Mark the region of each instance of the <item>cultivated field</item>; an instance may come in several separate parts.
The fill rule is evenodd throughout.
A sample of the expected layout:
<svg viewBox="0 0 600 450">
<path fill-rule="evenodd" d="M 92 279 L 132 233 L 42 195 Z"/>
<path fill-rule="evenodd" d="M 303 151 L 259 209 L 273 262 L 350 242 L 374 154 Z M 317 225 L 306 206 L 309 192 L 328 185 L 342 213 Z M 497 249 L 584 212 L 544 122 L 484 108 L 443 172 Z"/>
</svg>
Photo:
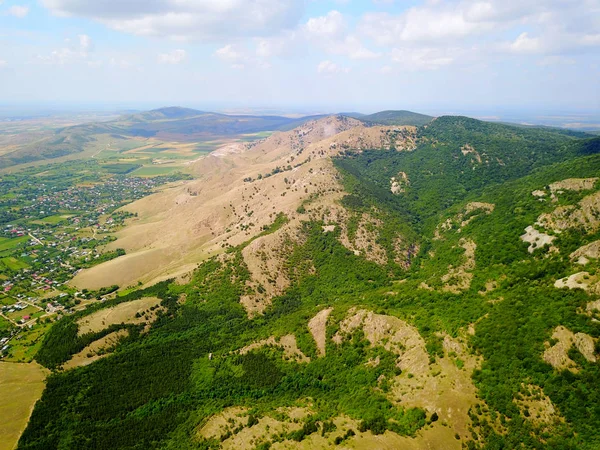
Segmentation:
<svg viewBox="0 0 600 450">
<path fill-rule="evenodd" d="M 35 363 L 23 364 L 0 362 L 0 450 L 11 450 L 15 448 L 19 438 L 26 426 L 36 401 L 41 397 L 45 383 L 46 371 Z"/>
</svg>

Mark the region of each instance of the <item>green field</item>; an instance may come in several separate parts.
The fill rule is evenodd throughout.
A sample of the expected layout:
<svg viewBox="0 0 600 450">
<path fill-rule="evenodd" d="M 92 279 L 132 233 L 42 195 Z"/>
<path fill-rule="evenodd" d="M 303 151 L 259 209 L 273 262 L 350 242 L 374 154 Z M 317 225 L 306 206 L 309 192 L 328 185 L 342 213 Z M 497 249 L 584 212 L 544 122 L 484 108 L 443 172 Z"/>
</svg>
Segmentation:
<svg viewBox="0 0 600 450">
<path fill-rule="evenodd" d="M 13 304 L 16 302 L 13 298 L 8 296 L 2 295 L 0 298 L 0 306 L 8 306 Z"/>
<path fill-rule="evenodd" d="M 12 326 L 12 325 L 8 320 L 3 317 L 0 316 L 0 333 L 11 328 Z"/>
<path fill-rule="evenodd" d="M 37 325 L 31 330 L 21 335 L 11 341 L 10 356 L 5 361 L 20 362 L 31 362 L 42 344 L 43 338 L 45 334 L 51 326 L 51 324 L 46 324 L 44 325 Z"/>
<path fill-rule="evenodd" d="M 21 260 L 13 257 L 6 257 L 1 259 L 0 260 L 0 268 L 3 266 L 7 267 L 10 270 L 17 271 L 19 270 L 28 268 L 30 266 Z"/>
<path fill-rule="evenodd" d="M 178 167 L 168 166 L 145 166 L 131 173 L 132 176 L 145 177 L 151 177 L 155 176 L 168 175 L 172 173 L 178 169 Z"/>
<path fill-rule="evenodd" d="M 65 221 L 66 219 L 65 217 L 58 215 L 52 215 L 54 216 L 49 216 L 39 220 L 32 221 L 31 223 L 44 225 L 45 224 L 51 225 L 55 225 Z"/>
<path fill-rule="evenodd" d="M 142 154 L 144 153 L 148 154 L 159 153 L 171 150 L 173 150 L 165 147 L 151 147 L 140 150 L 136 153 Z"/>
<path fill-rule="evenodd" d="M 30 238 L 26 236 L 15 238 L 0 238 L 0 257 L 2 252 L 14 250 L 16 248 L 22 243 L 27 242 Z"/>
<path fill-rule="evenodd" d="M 206 142 L 202 143 L 198 143 L 194 151 L 201 153 L 209 153 L 215 150 L 220 146 L 223 145 L 223 142 Z"/>
<path fill-rule="evenodd" d="M 112 174 L 127 174 L 132 172 L 141 166 L 138 164 L 116 163 L 112 164 L 105 164 L 101 166 L 103 169 Z"/>
</svg>

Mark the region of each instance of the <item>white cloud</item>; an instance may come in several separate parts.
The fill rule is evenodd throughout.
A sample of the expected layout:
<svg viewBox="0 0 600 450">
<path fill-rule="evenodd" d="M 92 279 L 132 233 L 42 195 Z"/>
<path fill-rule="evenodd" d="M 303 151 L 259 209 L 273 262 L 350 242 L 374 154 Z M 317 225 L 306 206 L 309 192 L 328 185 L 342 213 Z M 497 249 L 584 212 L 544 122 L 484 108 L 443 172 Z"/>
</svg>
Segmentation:
<svg viewBox="0 0 600 450">
<path fill-rule="evenodd" d="M 0 59 L 0 68 L 6 67 L 8 64 L 6 60 L 4 60 Z"/>
<path fill-rule="evenodd" d="M 540 51 L 541 47 L 541 43 L 539 38 L 534 38 L 529 36 L 527 32 L 522 32 L 515 41 L 510 44 L 509 50 L 516 53 L 536 53 Z"/>
<path fill-rule="evenodd" d="M 289 52 L 290 44 L 294 39 L 293 35 L 292 37 L 263 38 L 258 38 L 256 41 L 256 54 L 259 58 L 263 58 L 267 59 L 276 56 L 282 56 Z"/>
<path fill-rule="evenodd" d="M 317 38 L 339 38 L 345 33 L 346 25 L 343 15 L 339 12 L 334 10 L 331 11 L 325 16 L 310 18 L 305 25 L 306 32 L 310 35 Z"/>
<path fill-rule="evenodd" d="M 377 43 L 384 46 L 405 43 L 429 42 L 450 39 L 462 38 L 478 31 L 484 31 L 488 25 L 468 22 L 462 14 L 451 11 L 443 11 L 432 8 L 412 8 L 400 16 L 394 16 L 387 13 L 369 13 L 364 16 L 359 27 L 361 33 L 372 39 Z"/>
<path fill-rule="evenodd" d="M 232 44 L 229 44 L 216 50 L 214 56 L 229 64 L 231 68 L 238 70 L 242 70 L 249 64 L 262 65 L 258 59 L 250 57 L 248 50 Z"/>
<path fill-rule="evenodd" d="M 284 29 L 293 28 L 301 18 L 304 8 L 304 2 L 296 0 L 121 0 L 41 0 L 42 4 L 56 15 L 86 17 L 99 21 L 116 30 L 136 35 L 166 37 L 182 40 L 187 39 L 200 39 L 211 40 L 225 37 L 229 38 L 255 36 L 267 36 L 275 34 Z"/>
<path fill-rule="evenodd" d="M 29 7 L 25 6 L 18 5 L 14 5 L 7 10 L 7 14 L 18 18 L 23 18 L 27 16 L 29 12 Z"/>
<path fill-rule="evenodd" d="M 600 48 L 600 0 L 547 0 L 541 1 L 505 0 L 424 0 L 419 4 L 397 14 L 383 12 L 363 14 L 354 32 L 362 41 L 370 40 L 380 47 L 376 51 L 390 52 L 392 61 L 401 66 L 402 70 L 433 70 L 453 64 L 459 64 L 464 67 L 484 64 L 521 55 L 542 56 L 541 65 L 562 59 L 573 61 L 573 57 L 584 53 L 595 54 Z M 507 40 L 507 35 L 512 35 L 513 39 Z"/>
<path fill-rule="evenodd" d="M 158 62 L 161 64 L 179 64 L 186 60 L 187 56 L 187 52 L 182 49 L 177 49 L 167 53 L 163 53 L 158 55 Z"/>
<path fill-rule="evenodd" d="M 352 59 L 361 59 L 378 58 L 380 54 L 370 50 L 364 46 L 360 40 L 354 35 L 347 33 L 348 26 L 344 17 L 339 11 L 331 11 L 325 16 L 310 18 L 304 26 L 303 31 L 306 39 L 330 54 L 346 56 Z"/>
<path fill-rule="evenodd" d="M 435 48 L 394 48 L 391 52 L 391 57 L 392 61 L 398 64 L 404 71 L 431 70 L 435 70 L 451 64 L 455 61 L 455 58 Z"/>
<path fill-rule="evenodd" d="M 317 72 L 320 74 L 330 75 L 340 73 L 349 73 L 351 69 L 341 67 L 329 60 L 325 60 L 320 63 L 317 67 Z"/>
<path fill-rule="evenodd" d="M 83 34 L 77 36 L 77 43 L 75 44 L 69 39 L 65 39 L 66 46 L 53 51 L 48 56 L 38 55 L 38 59 L 44 62 L 56 64 L 64 64 L 71 63 L 76 61 L 85 60 L 93 49 L 93 44 L 92 39 L 87 35 Z"/>
<path fill-rule="evenodd" d="M 229 64 L 231 68 L 239 70 L 243 69 L 249 66 L 262 69 L 266 69 L 271 68 L 271 63 L 267 60 L 274 55 L 280 56 L 284 49 L 275 45 L 276 41 L 259 39 L 255 41 L 255 46 L 253 49 L 248 46 L 229 44 L 217 49 L 213 55 L 222 61 Z"/>
<path fill-rule="evenodd" d="M 571 39 L 573 35 L 588 34 L 600 27 L 600 0 L 547 0 L 538 2 L 517 0 L 482 0 L 434 1 L 430 0 L 421 5 L 409 8 L 401 14 L 377 13 L 366 13 L 358 25 L 359 32 L 383 46 L 418 45 L 455 45 L 462 41 L 478 37 L 487 40 L 499 40 L 502 33 L 510 29 L 521 28 L 521 33 L 535 29 L 539 30 L 538 34 L 552 34 L 556 37 Z M 522 42 L 516 44 L 522 48 L 532 48 L 533 42 Z"/>
<path fill-rule="evenodd" d="M 229 44 L 225 46 L 216 50 L 215 54 L 218 58 L 229 62 L 233 62 L 238 61 L 245 58 L 241 51 L 236 49 L 233 45 Z"/>
</svg>

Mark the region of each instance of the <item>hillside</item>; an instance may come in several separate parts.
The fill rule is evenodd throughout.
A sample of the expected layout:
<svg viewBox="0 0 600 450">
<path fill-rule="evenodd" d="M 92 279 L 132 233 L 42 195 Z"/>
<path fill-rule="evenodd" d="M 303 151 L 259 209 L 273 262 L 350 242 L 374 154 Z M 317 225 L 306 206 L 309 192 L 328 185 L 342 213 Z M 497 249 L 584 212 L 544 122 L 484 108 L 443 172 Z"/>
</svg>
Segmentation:
<svg viewBox="0 0 600 450">
<path fill-rule="evenodd" d="M 127 210 L 138 215 L 138 219 L 122 232 L 117 234 L 118 240 L 109 247 L 126 248 L 128 255 L 81 273 L 73 280 L 77 286 L 92 288 L 115 284 L 128 285 L 141 279 L 148 282 L 169 276 L 185 273 L 195 266 L 196 262 L 222 251 L 225 246 L 238 246 L 272 222 L 277 215 L 284 214 L 297 228 L 300 218 L 297 209 L 301 203 L 319 194 L 324 205 L 333 205 L 342 190 L 329 157 L 338 154 L 348 148 L 355 149 L 390 147 L 412 149 L 414 129 L 375 127 L 365 127 L 361 122 L 341 116 L 335 116 L 309 122 L 295 130 L 277 133 L 258 143 L 228 145 L 199 160 L 188 168 L 198 180 L 131 204 Z"/>
<path fill-rule="evenodd" d="M 459 117 L 441 117 L 423 127 L 366 126 L 363 121 L 338 115 L 315 120 L 255 143 L 227 145 L 189 166 L 197 178 L 126 206 L 137 215 L 112 244 L 126 249 L 127 255 L 82 272 L 75 281 L 78 286 L 145 284 L 53 324 L 35 359 L 54 371 L 18 447 L 22 449 L 67 448 L 406 448 L 411 449 L 598 448 L 600 351 L 600 264 L 600 155 L 596 140 L 543 129 L 518 128 Z M 106 318 L 141 300 L 155 305 L 118 324 L 118 318 L 85 335 L 81 329 L 99 314 Z M 78 360 L 91 358 L 87 365 L 69 370 Z"/>
</svg>

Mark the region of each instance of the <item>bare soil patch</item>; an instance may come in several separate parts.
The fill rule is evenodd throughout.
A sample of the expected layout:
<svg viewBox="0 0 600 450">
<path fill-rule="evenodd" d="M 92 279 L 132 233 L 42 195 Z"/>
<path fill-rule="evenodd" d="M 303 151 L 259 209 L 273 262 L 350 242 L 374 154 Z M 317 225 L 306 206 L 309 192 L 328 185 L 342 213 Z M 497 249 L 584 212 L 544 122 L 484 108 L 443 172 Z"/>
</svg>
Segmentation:
<svg viewBox="0 0 600 450">
<path fill-rule="evenodd" d="M 298 347 L 295 335 L 292 334 L 286 335 L 278 339 L 276 337 L 272 336 L 268 338 L 251 344 L 239 350 L 240 354 L 244 355 L 254 350 L 268 346 L 281 348 L 283 350 L 284 358 L 301 363 L 306 363 L 310 362 L 310 358 L 303 353 Z"/>
<path fill-rule="evenodd" d="M 92 332 L 95 333 L 114 325 L 123 323 L 130 324 L 150 323 L 155 320 L 157 309 L 150 311 L 150 308 L 160 305 L 161 299 L 157 298 L 149 297 L 141 299 L 119 304 L 113 307 L 100 310 L 78 320 L 79 331 L 78 332 L 79 336 Z M 142 314 L 137 317 L 138 313 Z"/>
<path fill-rule="evenodd" d="M 582 289 L 591 293 L 600 293 L 600 285 L 598 281 L 598 277 L 595 275 L 591 275 L 587 272 L 578 272 L 567 277 L 557 280 L 554 285 L 557 288 Z"/>
<path fill-rule="evenodd" d="M 399 356 L 397 364 L 400 369 L 415 374 L 421 374 L 428 370 L 429 360 L 424 341 L 416 329 L 407 323 L 393 316 L 380 315 L 364 310 L 354 311 L 350 309 L 348 317 L 340 323 L 340 331 L 332 338 L 335 343 L 340 344 L 358 329 L 362 328 L 366 338 L 373 346 L 381 346 Z"/>
<path fill-rule="evenodd" d="M 519 238 L 524 242 L 530 244 L 528 248 L 529 253 L 532 253 L 536 250 L 542 248 L 547 245 L 551 245 L 556 238 L 556 237 L 543 233 L 539 231 L 532 226 L 528 226 L 525 230 L 526 233 Z"/>
<path fill-rule="evenodd" d="M 76 276 L 72 283 L 77 287 L 95 289 L 111 285 L 128 286 L 141 281 L 148 284 L 193 270 L 199 262 L 222 252 L 230 246 L 237 246 L 257 236 L 265 226 L 269 226 L 277 214 L 284 213 L 292 221 L 299 216 L 298 207 L 316 196 L 322 205 L 333 206 L 341 196 L 342 188 L 338 181 L 339 175 L 329 158 L 344 151 L 378 148 L 413 149 L 416 136 L 415 127 L 366 127 L 358 120 L 336 116 L 309 122 L 296 130 L 276 133 L 264 140 L 242 145 L 227 145 L 187 166 L 197 179 L 178 184 L 126 206 L 123 210 L 138 214 L 126 227 L 117 233 L 118 240 L 108 245 L 107 249 L 125 248 L 127 255 L 83 271 Z M 254 298 L 244 300 L 249 307 L 253 307 Z M 381 259 L 381 252 L 375 248 L 374 258 Z M 260 303 L 268 296 L 255 298 Z M 276 279 L 276 285 L 284 279 Z"/>
<path fill-rule="evenodd" d="M 329 316 L 333 310 L 333 308 L 329 308 L 321 311 L 309 321 L 308 326 L 309 330 L 315 341 L 318 350 L 319 356 L 325 356 L 326 352 L 326 327 Z"/>
<path fill-rule="evenodd" d="M 581 247 L 569 255 L 572 261 L 576 261 L 580 264 L 587 264 L 589 261 L 589 259 L 600 259 L 600 240 L 598 240 Z"/>
<path fill-rule="evenodd" d="M 597 231 L 600 227 L 600 192 L 595 193 L 585 197 L 576 205 L 559 206 L 553 212 L 540 215 L 537 222 L 540 226 L 558 233 L 567 229 L 582 228 L 589 233 Z"/>
<path fill-rule="evenodd" d="M 472 269 L 473 271 L 476 265 L 475 258 L 476 244 L 471 240 L 462 238 L 459 243 L 461 247 L 465 250 L 464 257 L 463 255 L 464 261 L 459 266 L 449 266 L 447 275 L 442 276 L 441 281 L 445 283 L 442 289 L 445 291 L 457 294 L 470 288 L 473 277 Z"/>
<path fill-rule="evenodd" d="M 519 407 L 522 416 L 538 425 L 549 425 L 561 420 L 560 414 L 550 399 L 539 386 L 531 385 L 523 385 L 522 390 L 513 401 Z"/>
<path fill-rule="evenodd" d="M 577 365 L 568 355 L 569 350 L 574 346 L 588 361 L 593 362 L 598 361 L 594 350 L 595 340 L 590 336 L 583 333 L 573 333 L 563 326 L 559 326 L 554 331 L 552 337 L 556 342 L 552 345 L 548 342 L 545 343 L 546 349 L 543 354 L 543 359 L 557 370 L 562 370 L 567 369 L 574 373 L 578 372 L 579 369 Z"/>
<path fill-rule="evenodd" d="M 348 234 L 348 230 L 345 223 L 343 227 L 340 241 L 344 246 L 358 255 L 362 255 L 368 260 L 382 265 L 387 263 L 387 254 L 385 250 L 377 241 L 379 234 L 379 230 L 382 225 L 382 222 L 368 213 L 363 213 L 358 224 L 355 236 L 351 239 Z"/>
</svg>

